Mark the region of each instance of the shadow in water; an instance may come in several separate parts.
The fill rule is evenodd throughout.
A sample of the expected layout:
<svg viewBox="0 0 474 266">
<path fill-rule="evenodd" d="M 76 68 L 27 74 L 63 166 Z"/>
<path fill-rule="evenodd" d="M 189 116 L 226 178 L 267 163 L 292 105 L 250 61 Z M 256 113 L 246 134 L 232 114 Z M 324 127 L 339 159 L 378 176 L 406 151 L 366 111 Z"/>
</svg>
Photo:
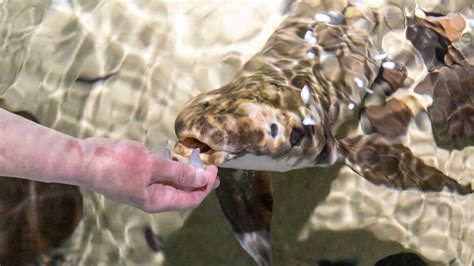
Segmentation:
<svg viewBox="0 0 474 266">
<path fill-rule="evenodd" d="M 377 240 L 370 232 L 360 230 L 335 232 L 329 231 L 315 232 L 305 241 L 299 242 L 298 237 L 302 228 L 308 220 L 318 203 L 325 199 L 328 194 L 332 181 L 339 170 L 339 167 L 297 170 L 286 173 L 274 173 L 272 179 L 272 187 L 274 200 L 272 221 L 273 265 L 316 265 L 318 261 L 325 259 L 338 261 L 345 260 L 354 260 L 359 265 L 372 265 L 383 257 L 405 250 L 398 243 Z M 215 193 L 212 193 L 189 217 L 183 227 L 178 231 L 165 239 L 163 248 L 166 265 L 256 265 L 252 259 L 240 246 L 234 236 L 219 207 Z"/>
</svg>

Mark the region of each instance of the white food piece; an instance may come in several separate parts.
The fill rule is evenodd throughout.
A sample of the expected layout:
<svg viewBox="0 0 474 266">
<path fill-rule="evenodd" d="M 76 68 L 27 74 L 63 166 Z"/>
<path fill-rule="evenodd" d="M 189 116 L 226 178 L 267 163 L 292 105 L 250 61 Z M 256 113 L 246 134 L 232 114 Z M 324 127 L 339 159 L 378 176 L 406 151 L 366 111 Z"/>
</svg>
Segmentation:
<svg viewBox="0 0 474 266">
<path fill-rule="evenodd" d="M 191 156 L 189 160 L 189 163 L 195 167 L 204 168 L 204 165 L 199 156 L 200 154 L 200 150 L 201 149 L 197 148 L 192 150 Z"/>
</svg>

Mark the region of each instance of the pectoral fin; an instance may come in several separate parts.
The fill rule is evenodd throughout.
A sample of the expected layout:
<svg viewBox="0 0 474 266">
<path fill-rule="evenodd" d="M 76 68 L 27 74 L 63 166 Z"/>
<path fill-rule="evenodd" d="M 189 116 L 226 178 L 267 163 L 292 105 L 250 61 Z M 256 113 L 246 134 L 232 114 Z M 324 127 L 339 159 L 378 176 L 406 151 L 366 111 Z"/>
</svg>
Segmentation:
<svg viewBox="0 0 474 266">
<path fill-rule="evenodd" d="M 408 148 L 398 143 L 391 143 L 386 139 L 377 134 L 361 136 L 353 138 L 345 139 L 340 143 L 344 154 L 346 157 L 346 164 L 363 177 L 376 184 L 382 184 L 392 188 L 403 189 L 413 188 L 421 190 L 434 192 L 441 191 L 445 188 L 462 195 L 473 193 L 473 190 L 470 184 L 463 185 L 458 183 L 456 180 L 446 175 L 437 169 L 427 165 L 420 159 L 415 156 Z"/>
<path fill-rule="evenodd" d="M 270 183 L 270 173 L 260 171 L 225 169 L 220 169 L 219 172 L 221 183 L 216 193 L 222 210 L 231 226 L 234 233 L 241 246 L 246 250 L 259 265 L 271 265 L 271 243 L 270 228 L 272 212 L 272 197 Z"/>
</svg>

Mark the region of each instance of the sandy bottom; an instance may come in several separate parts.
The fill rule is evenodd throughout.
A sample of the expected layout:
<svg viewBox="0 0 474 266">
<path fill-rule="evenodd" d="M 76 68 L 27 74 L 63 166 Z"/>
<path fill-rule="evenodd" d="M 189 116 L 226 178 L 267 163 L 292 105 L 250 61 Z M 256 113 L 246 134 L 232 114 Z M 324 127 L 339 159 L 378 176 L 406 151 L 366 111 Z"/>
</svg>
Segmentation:
<svg viewBox="0 0 474 266">
<path fill-rule="evenodd" d="M 261 47 L 281 19 L 285 1 L 266 0 L 254 1 L 164 1 L 36 0 L 8 2 L 0 0 L 2 22 L 0 30 L 3 45 L 0 50 L 0 97 L 10 110 L 25 110 L 35 115 L 42 124 L 78 137 L 98 136 L 136 139 L 156 151 L 169 139 L 174 140 L 173 122 L 183 104 L 198 93 L 217 88 L 229 81 L 247 59 Z M 273 253 L 275 265 L 313 264 L 320 259 L 356 259 L 363 265 L 370 265 L 382 257 L 406 249 L 414 250 L 433 263 L 465 265 L 474 262 L 474 196 L 459 196 L 448 192 L 424 193 L 412 190 L 398 191 L 374 185 L 345 168 L 335 169 L 308 169 L 277 175 L 272 181 L 274 192 L 274 216 L 272 221 Z M 174 212 L 151 215 L 130 207 L 116 203 L 92 192 L 84 192 L 84 219 L 64 248 L 66 258 L 72 265 L 111 264 L 160 264 L 183 265 L 192 261 L 194 265 L 226 264 L 251 265 L 253 260 L 238 246 L 218 207 L 214 193 L 202 205 L 192 212 Z M 405 141 L 422 159 L 463 183 L 474 183 L 474 147 L 452 152 L 436 149 L 429 130 L 412 122 L 409 136 Z M 467 10 L 467 0 L 457 5 L 446 5 L 451 10 L 463 10 L 473 18 L 473 10 Z M 417 1 L 428 9 L 440 1 Z M 150 241 L 164 244 L 156 250 L 149 246 Z M 372 6 L 384 1 L 369 1 Z M 407 1 L 407 7 L 414 7 L 414 3 Z"/>
</svg>

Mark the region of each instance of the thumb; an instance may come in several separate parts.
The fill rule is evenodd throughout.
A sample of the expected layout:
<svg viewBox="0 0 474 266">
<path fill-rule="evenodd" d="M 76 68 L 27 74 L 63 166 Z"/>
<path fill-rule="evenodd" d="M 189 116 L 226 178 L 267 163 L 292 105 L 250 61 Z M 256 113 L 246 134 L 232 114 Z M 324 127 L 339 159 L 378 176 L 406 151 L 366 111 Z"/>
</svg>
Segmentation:
<svg viewBox="0 0 474 266">
<path fill-rule="evenodd" d="M 209 165 L 205 168 L 209 178 L 210 178 L 209 181 L 211 184 L 213 189 L 218 188 L 220 184 L 220 180 L 219 177 L 217 177 L 218 168 L 216 166 L 212 165 Z"/>
<path fill-rule="evenodd" d="M 157 163 L 155 164 L 153 176 L 151 181 L 156 182 L 161 182 L 166 181 L 180 186 L 187 187 L 191 187 L 195 188 L 202 187 L 208 184 L 209 179 L 209 175 L 215 175 L 217 169 L 210 169 L 209 172 L 204 169 L 199 168 L 183 163 L 174 161 L 167 159 L 161 158 L 157 158 Z"/>
</svg>

